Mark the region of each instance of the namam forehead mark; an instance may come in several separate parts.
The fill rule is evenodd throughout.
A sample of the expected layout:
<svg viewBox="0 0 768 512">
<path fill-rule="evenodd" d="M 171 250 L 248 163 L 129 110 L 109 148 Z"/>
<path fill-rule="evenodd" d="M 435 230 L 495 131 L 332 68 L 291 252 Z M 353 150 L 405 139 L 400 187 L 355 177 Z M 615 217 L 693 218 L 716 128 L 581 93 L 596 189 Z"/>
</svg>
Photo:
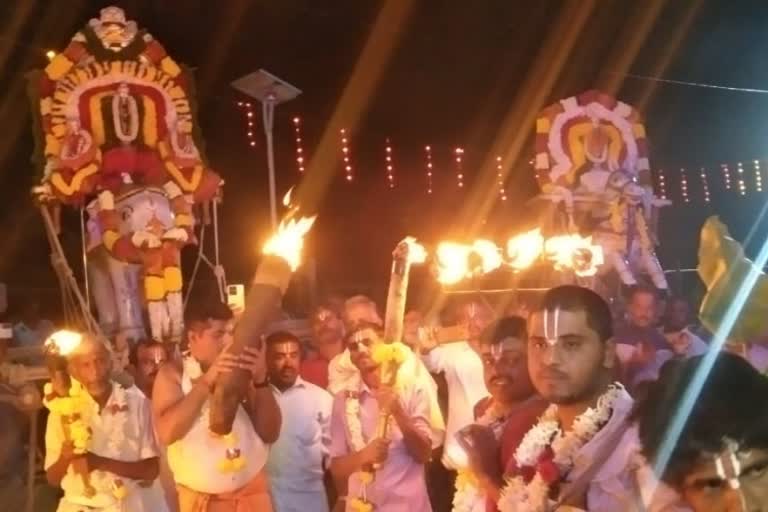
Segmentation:
<svg viewBox="0 0 768 512">
<path fill-rule="evenodd" d="M 739 443 L 726 437 L 723 441 L 725 446 L 721 452 L 713 455 L 714 462 L 718 476 L 729 485 L 732 489 L 736 490 L 740 489 L 740 477 L 742 473 L 742 466 L 737 454 L 740 450 Z"/>
<path fill-rule="evenodd" d="M 523 340 L 510 336 L 508 336 L 489 344 L 488 348 L 491 355 L 495 362 L 499 361 L 505 352 L 519 352 L 521 353 L 525 351 L 525 345 Z"/>
<path fill-rule="evenodd" d="M 557 343 L 560 335 L 560 317 L 561 309 L 557 306 L 554 310 L 544 309 L 543 312 L 544 338 L 548 345 L 553 346 Z"/>
</svg>

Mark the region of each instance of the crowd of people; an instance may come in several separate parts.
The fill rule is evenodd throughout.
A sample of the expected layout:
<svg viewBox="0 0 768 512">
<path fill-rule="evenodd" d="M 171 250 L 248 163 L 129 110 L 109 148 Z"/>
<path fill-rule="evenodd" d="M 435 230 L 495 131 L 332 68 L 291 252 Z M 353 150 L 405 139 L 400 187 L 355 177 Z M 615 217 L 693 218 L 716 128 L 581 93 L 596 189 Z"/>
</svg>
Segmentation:
<svg viewBox="0 0 768 512">
<path fill-rule="evenodd" d="M 630 290 L 623 316 L 618 320 L 606 301 L 590 289 L 564 285 L 548 290 L 537 303 L 500 312 L 480 295 L 449 301 L 436 323 L 417 310 L 407 312 L 396 380 L 385 378 L 377 352 L 385 340 L 381 309 L 365 295 L 322 305 L 311 314 L 312 335 L 308 343 L 286 330 L 273 330 L 235 357 L 229 350 L 238 321 L 228 306 L 215 302 L 192 305 L 186 311 L 186 336 L 180 353 L 152 340 L 131 347 L 132 386 L 113 380 L 113 362 L 105 345 L 87 337 L 68 358 L 69 370 L 92 402 L 88 451 L 79 453 L 63 428 L 61 412 L 51 411 L 45 429 L 45 469 L 49 484 L 61 490 L 58 512 L 97 511 L 274 512 L 527 511 L 768 511 L 768 409 L 760 398 L 767 387 L 762 340 L 712 353 L 710 336 L 697 326 L 687 301 L 666 298 L 647 288 Z M 231 434 L 216 436 L 208 430 L 213 391 L 219 377 L 234 370 L 247 370 L 251 381 L 235 415 Z M 464 340 L 440 340 L 439 329 L 457 328 Z M 2 450 L 15 448 L 5 435 Z"/>
</svg>

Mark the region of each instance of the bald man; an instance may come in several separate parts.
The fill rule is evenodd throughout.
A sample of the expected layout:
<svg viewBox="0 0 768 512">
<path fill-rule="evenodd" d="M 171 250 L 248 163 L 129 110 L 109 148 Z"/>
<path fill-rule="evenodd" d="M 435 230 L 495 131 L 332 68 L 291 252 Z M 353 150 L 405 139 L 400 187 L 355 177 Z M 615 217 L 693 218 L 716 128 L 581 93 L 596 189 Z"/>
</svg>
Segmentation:
<svg viewBox="0 0 768 512">
<path fill-rule="evenodd" d="M 135 387 L 125 388 L 111 379 L 112 364 L 110 355 L 105 345 L 88 336 L 84 336 L 81 343 L 68 358 L 69 374 L 81 383 L 89 399 L 85 416 L 91 434 L 86 454 L 76 454 L 72 443 L 65 435 L 62 415 L 51 411 L 47 424 L 45 469 L 50 483 L 63 489 L 64 494 L 56 511 L 61 512 L 129 510 L 133 512 L 163 512 L 167 510 L 163 494 L 157 479 L 159 469 L 158 450 L 152 429 L 150 405 L 145 396 Z M 96 491 L 92 496 L 85 492 L 81 475 L 76 473 L 72 463 L 77 459 L 85 459 L 90 473 L 90 482 Z"/>
</svg>

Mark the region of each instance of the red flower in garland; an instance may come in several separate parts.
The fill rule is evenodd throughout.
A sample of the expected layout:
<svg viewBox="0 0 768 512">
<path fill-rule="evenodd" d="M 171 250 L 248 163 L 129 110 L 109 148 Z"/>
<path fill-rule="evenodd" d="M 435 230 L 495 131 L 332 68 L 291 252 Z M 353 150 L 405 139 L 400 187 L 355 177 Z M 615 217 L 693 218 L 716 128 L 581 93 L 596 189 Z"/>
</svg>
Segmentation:
<svg viewBox="0 0 768 512">
<path fill-rule="evenodd" d="M 559 481 L 561 476 L 560 471 L 554 460 L 554 453 L 551 447 L 547 446 L 540 455 L 536 467 L 536 471 L 546 483 L 550 485 Z"/>
<path fill-rule="evenodd" d="M 519 469 L 520 475 L 525 483 L 529 483 L 534 477 L 536 473 L 536 468 L 532 466 L 524 466 Z"/>
</svg>

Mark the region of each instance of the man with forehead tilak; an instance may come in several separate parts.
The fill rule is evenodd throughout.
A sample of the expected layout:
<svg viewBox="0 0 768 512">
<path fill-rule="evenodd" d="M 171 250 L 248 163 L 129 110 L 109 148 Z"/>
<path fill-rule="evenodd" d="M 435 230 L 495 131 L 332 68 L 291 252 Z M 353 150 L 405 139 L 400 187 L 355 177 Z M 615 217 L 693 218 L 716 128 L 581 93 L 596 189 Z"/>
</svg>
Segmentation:
<svg viewBox="0 0 768 512">
<path fill-rule="evenodd" d="M 650 503 L 642 503 L 642 492 L 651 477 L 650 470 L 638 457 L 639 447 L 635 430 L 630 428 L 628 419 L 634 402 L 622 385 L 613 381 L 615 350 L 612 334 L 612 315 L 606 302 L 596 292 L 577 286 L 559 286 L 548 291 L 529 318 L 528 368 L 535 390 L 550 404 L 536 423 L 525 435 L 514 454 L 514 464 L 497 504 L 501 512 L 545 512 L 559 510 L 582 510 L 597 512 L 675 510 L 676 496 L 660 495 Z"/>
<path fill-rule="evenodd" d="M 473 512 L 496 511 L 500 488 L 504 485 L 504 472 L 522 438 L 537 420 L 548 404 L 536 396 L 527 370 L 526 349 L 527 344 L 526 321 L 521 317 L 513 316 L 502 318 L 485 329 L 479 339 L 477 349 L 483 365 L 483 377 L 491 396 L 483 399 L 475 405 L 475 423 L 459 431 L 457 437 L 468 456 L 470 474 L 460 473 L 454 498 L 454 512 Z"/>
<path fill-rule="evenodd" d="M 350 512 L 373 510 L 380 512 L 399 512 L 407 510 L 428 512 L 432 510 L 427 493 L 424 466 L 431 454 L 430 400 L 425 390 L 418 386 L 411 375 L 398 372 L 394 383 L 377 354 L 388 347 L 382 340 L 383 332 L 377 324 L 363 322 L 349 335 L 348 348 L 352 364 L 359 370 L 360 378 L 335 395 L 332 409 L 330 430 L 331 434 L 331 471 L 342 492 L 347 490 L 347 496 L 341 498 L 335 510 Z"/>
<path fill-rule="evenodd" d="M 663 370 L 659 380 L 650 389 L 646 398 L 638 405 L 636 413 L 643 452 L 649 460 L 655 460 L 667 443 L 674 442 L 669 462 L 659 471 L 664 482 L 677 490 L 694 512 L 768 512 L 768 408 L 764 399 L 768 394 L 768 380 L 739 356 L 728 353 L 718 355 L 678 439 L 669 439 L 670 426 L 687 395 L 694 376 L 703 363 L 703 356 L 668 364 Z"/>
</svg>

